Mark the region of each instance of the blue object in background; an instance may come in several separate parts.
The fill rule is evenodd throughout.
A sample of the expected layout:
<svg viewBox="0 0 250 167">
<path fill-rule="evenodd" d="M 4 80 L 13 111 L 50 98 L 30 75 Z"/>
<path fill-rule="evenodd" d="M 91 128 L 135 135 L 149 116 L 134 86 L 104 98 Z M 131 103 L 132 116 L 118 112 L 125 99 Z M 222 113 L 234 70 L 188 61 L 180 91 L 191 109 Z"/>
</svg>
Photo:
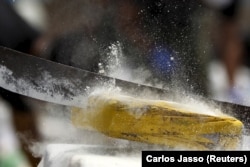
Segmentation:
<svg viewBox="0 0 250 167">
<path fill-rule="evenodd" d="M 152 51 L 151 58 L 150 56 L 150 61 L 154 71 L 158 74 L 160 74 L 166 76 L 172 76 L 175 71 L 177 66 L 176 57 L 175 53 L 171 50 L 169 48 L 163 47 L 155 47 Z"/>
</svg>

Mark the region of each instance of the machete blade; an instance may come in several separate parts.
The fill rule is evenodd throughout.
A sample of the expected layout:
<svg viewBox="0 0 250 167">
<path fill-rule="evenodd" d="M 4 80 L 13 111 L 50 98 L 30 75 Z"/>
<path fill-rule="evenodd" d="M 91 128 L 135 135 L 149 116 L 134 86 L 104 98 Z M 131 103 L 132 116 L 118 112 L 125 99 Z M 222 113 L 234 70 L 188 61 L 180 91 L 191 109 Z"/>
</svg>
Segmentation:
<svg viewBox="0 0 250 167">
<path fill-rule="evenodd" d="M 89 93 L 97 87 L 106 86 L 113 88 L 118 87 L 122 91 L 134 96 L 140 97 L 144 97 L 149 94 L 156 95 L 158 99 L 169 99 L 170 95 L 173 100 L 174 93 L 170 90 L 163 89 L 126 81 L 106 76 L 61 64 L 43 59 L 0 46 L 0 87 L 13 92 L 36 99 L 63 105 L 79 107 L 83 107 L 84 103 L 85 103 Z M 250 124 L 250 107 L 246 106 L 213 100 L 205 99 L 215 104 L 223 110 L 223 112 L 231 115 L 237 118 L 243 122 L 248 134 L 249 134 Z"/>
<path fill-rule="evenodd" d="M 161 96 L 165 96 L 167 92 L 166 90 L 130 82 L 102 75 L 54 62 L 50 61 L 26 54 L 10 49 L 4 47 L 0 47 L 0 87 L 19 94 L 41 100 L 64 105 L 81 107 L 86 96 L 91 89 L 102 86 L 107 85 L 111 87 L 119 87 L 123 91 L 134 95 L 138 95 L 143 92 L 148 91 L 152 93 L 155 93 Z"/>
</svg>

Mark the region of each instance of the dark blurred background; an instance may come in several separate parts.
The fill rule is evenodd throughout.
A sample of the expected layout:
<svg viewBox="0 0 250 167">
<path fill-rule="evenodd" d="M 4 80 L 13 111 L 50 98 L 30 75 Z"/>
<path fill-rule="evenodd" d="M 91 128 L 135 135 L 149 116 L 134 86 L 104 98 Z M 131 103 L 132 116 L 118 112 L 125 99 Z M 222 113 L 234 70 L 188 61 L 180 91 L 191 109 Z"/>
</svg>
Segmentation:
<svg viewBox="0 0 250 167">
<path fill-rule="evenodd" d="M 131 73 L 139 68 L 150 71 L 151 76 L 147 79 L 154 87 L 160 83 L 172 89 L 181 89 L 191 93 L 219 100 L 246 105 L 250 105 L 250 74 L 249 70 L 250 26 L 250 2 L 246 0 L 202 0 L 198 1 L 180 0 L 125 0 L 76 0 L 72 1 L 62 0 L 0 0 L 0 45 L 31 54 L 46 59 L 95 72 L 100 72 L 98 64 L 108 58 L 110 45 L 118 43 L 125 58 L 123 63 L 129 68 Z M 1 97 L 3 102 L 10 105 L 13 112 L 14 125 L 12 138 L 16 138 L 21 144 L 24 158 L 19 162 L 26 162 L 32 166 L 36 166 L 41 158 L 35 158 L 27 148 L 27 142 L 21 139 L 19 133 L 28 135 L 28 140 L 37 141 L 42 140 L 37 121 L 36 108 L 28 103 L 25 98 L 1 89 Z M 5 145 L 4 140 L 0 140 L 0 145 Z"/>
</svg>

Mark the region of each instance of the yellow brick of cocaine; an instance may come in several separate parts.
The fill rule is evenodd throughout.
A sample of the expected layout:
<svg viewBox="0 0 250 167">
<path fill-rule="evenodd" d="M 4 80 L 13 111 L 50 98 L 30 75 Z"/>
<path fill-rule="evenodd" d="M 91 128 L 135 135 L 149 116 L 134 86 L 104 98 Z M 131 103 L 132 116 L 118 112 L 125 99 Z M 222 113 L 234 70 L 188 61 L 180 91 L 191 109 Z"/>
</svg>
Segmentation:
<svg viewBox="0 0 250 167">
<path fill-rule="evenodd" d="M 155 100 L 149 100 L 139 99 L 127 96 L 122 96 L 118 95 L 114 96 L 102 94 L 97 95 L 91 95 L 88 101 L 88 105 L 86 109 L 74 108 L 72 110 L 72 122 L 76 127 L 91 128 L 112 137 L 136 141 L 153 144 L 165 145 L 171 148 L 180 148 L 178 147 L 194 150 L 210 150 L 215 149 L 230 150 L 234 150 L 240 147 L 243 128 L 242 122 L 232 117 L 222 114 L 218 116 L 202 114 L 191 111 L 181 105 L 167 101 Z"/>
</svg>

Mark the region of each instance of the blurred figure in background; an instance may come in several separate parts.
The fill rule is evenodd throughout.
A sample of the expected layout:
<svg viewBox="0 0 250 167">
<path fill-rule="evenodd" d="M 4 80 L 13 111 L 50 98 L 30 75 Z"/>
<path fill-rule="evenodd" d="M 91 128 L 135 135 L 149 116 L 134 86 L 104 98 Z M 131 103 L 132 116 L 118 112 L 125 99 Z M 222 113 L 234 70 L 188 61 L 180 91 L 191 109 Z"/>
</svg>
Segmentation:
<svg viewBox="0 0 250 167">
<path fill-rule="evenodd" d="M 249 45 L 247 41 L 249 41 L 250 28 L 249 24 L 250 24 L 248 17 L 249 17 L 250 5 L 249 1 L 243 0 L 203 0 L 207 5 L 211 9 L 215 12 L 215 20 L 213 20 L 212 41 L 213 45 L 213 54 L 215 54 L 218 61 L 218 63 L 211 63 L 210 70 L 210 81 L 212 94 L 213 98 L 224 101 L 227 101 L 240 104 L 250 105 L 250 94 L 248 93 L 250 90 L 250 80 L 249 76 L 250 72 L 247 66 L 249 66 Z M 221 65 L 217 64 L 221 61 Z"/>
<path fill-rule="evenodd" d="M 1 104 L 0 110 L 1 115 L 0 134 L 0 166 L 4 165 L 4 167 L 21 167 L 36 166 L 39 160 L 33 157 L 31 153 L 28 149 L 28 145 L 31 140 L 39 140 L 39 135 L 37 130 L 36 119 L 32 107 L 25 101 L 23 97 L 19 95 L 0 88 Z M 33 17 L 37 14 L 42 14 L 35 10 L 32 13 L 32 9 L 41 9 L 38 7 L 38 3 L 27 0 L 19 0 L 16 4 L 15 1 L 0 0 L 0 45 L 20 51 L 26 53 L 33 53 L 33 47 L 37 40 L 41 35 L 42 29 L 38 29 L 37 23 L 31 25 L 32 19 L 38 21 Z M 20 66 L 23 64 L 17 64 L 20 62 L 12 62 Z M 21 136 L 25 138 L 21 140 Z M 11 107 L 4 107 L 9 105 Z M 14 125 L 12 128 L 12 121 Z"/>
<path fill-rule="evenodd" d="M 51 38 L 49 46 L 42 56 L 64 64 L 86 69 L 91 71 L 98 72 L 98 64 L 101 59 L 106 59 L 109 46 L 119 41 L 121 45 L 122 51 L 127 60 L 126 65 L 133 72 L 136 68 L 143 67 L 151 72 L 153 77 L 157 79 L 155 85 L 162 83 L 177 88 L 181 87 L 186 90 L 200 94 L 206 94 L 205 79 L 205 72 L 199 59 L 195 53 L 194 42 L 196 28 L 193 28 L 193 23 L 192 16 L 197 7 L 199 8 L 200 3 L 180 0 L 176 1 L 166 0 L 147 1 L 139 0 L 134 1 L 132 0 L 125 1 L 119 0 L 105 0 L 81 1 L 77 0 L 73 2 L 55 0 L 50 4 L 51 16 L 51 26 L 50 33 L 56 34 Z M 148 77 L 149 82 L 154 80 Z"/>
</svg>

